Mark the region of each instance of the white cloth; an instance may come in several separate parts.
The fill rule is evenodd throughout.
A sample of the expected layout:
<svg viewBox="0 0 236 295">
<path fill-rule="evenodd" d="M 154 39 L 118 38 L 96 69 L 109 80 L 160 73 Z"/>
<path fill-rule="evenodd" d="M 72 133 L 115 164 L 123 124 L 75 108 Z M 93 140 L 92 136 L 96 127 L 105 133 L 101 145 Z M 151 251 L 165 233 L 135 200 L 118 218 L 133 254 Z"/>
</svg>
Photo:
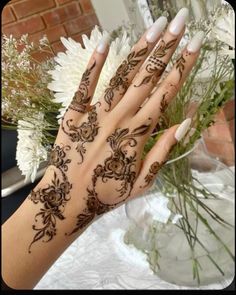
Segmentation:
<svg viewBox="0 0 236 295">
<path fill-rule="evenodd" d="M 194 289 L 179 286 L 168 283 L 157 277 L 150 269 L 145 255 L 132 246 L 126 245 L 123 241 L 123 237 L 129 225 L 129 221 L 125 213 L 124 205 L 104 215 L 94 223 L 72 244 L 68 248 L 63 254 L 48 271 L 34 289 L 130 289 Z M 216 284 L 200 288 L 203 289 L 221 289 L 226 287 L 232 282 L 232 278 Z"/>
</svg>

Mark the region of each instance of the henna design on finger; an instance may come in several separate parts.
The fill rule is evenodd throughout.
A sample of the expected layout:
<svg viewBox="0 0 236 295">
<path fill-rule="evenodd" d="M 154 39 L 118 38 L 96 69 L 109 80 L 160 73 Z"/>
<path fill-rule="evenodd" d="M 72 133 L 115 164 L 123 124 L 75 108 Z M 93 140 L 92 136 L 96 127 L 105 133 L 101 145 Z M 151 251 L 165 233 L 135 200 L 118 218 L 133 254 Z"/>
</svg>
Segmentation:
<svg viewBox="0 0 236 295">
<path fill-rule="evenodd" d="M 160 106 L 160 112 L 163 114 L 166 110 L 168 106 L 168 101 L 167 103 L 166 97 L 168 94 L 168 92 L 167 92 L 163 94 Z"/>
<path fill-rule="evenodd" d="M 65 134 L 67 134 L 72 142 L 77 142 L 78 144 L 76 148 L 76 149 L 79 154 L 81 158 L 81 161 L 77 163 L 79 164 L 83 163 L 84 157 L 84 155 L 86 152 L 85 144 L 89 142 L 93 142 L 98 133 L 99 127 L 97 118 L 96 105 L 101 105 L 99 101 L 97 104 L 91 107 L 90 111 L 88 113 L 88 117 L 86 122 L 84 122 L 78 126 L 75 125 L 73 119 L 68 119 L 64 125 L 64 120 L 62 120 L 62 130 L 63 130 Z"/>
<path fill-rule="evenodd" d="M 145 135 L 149 130 L 152 123 L 142 125 L 130 132 L 128 128 L 122 129 L 116 129 L 114 133 L 107 138 L 107 141 L 111 147 L 112 153 L 110 156 L 105 159 L 103 164 L 98 164 L 93 172 L 92 181 L 92 187 L 87 189 L 88 196 L 86 202 L 86 207 L 81 214 L 77 215 L 77 221 L 76 226 L 69 235 L 81 230 L 96 217 L 112 209 L 124 201 L 130 196 L 136 177 L 136 160 L 137 152 L 135 151 L 129 156 L 126 147 L 134 147 L 138 144 L 136 138 Z M 116 189 L 117 193 L 117 201 L 112 204 L 107 204 L 101 201 L 96 190 L 97 183 L 99 180 L 105 183 L 110 179 L 114 180 L 120 183 L 120 187 Z"/>
<path fill-rule="evenodd" d="M 160 105 L 160 110 L 161 114 L 164 114 L 170 102 L 174 97 L 178 91 L 178 87 L 175 85 L 171 83 L 166 84 L 166 85 L 165 89 L 169 89 L 162 95 L 162 97 Z"/>
<path fill-rule="evenodd" d="M 141 186 L 140 187 L 140 188 L 144 188 L 149 186 L 151 182 L 155 179 L 156 175 L 161 168 L 165 162 L 164 161 L 160 163 L 156 161 L 157 162 L 155 162 L 150 166 L 148 174 L 146 175 L 144 179 L 145 181 L 145 185 Z"/>
<path fill-rule="evenodd" d="M 149 74 L 145 77 L 143 79 L 138 85 L 134 85 L 134 87 L 139 87 L 143 85 L 147 84 L 151 82 L 153 86 L 155 86 L 159 78 L 165 70 L 167 64 L 163 62 L 160 58 L 164 57 L 167 53 L 169 49 L 171 49 L 174 45 L 177 39 L 174 39 L 166 43 L 163 39 L 160 41 L 157 47 L 149 58 L 148 62 L 145 68 L 146 70 Z"/>
<path fill-rule="evenodd" d="M 106 112 L 110 111 L 112 102 L 115 94 L 115 91 L 121 91 L 120 95 L 124 95 L 127 90 L 129 86 L 129 81 L 128 76 L 131 71 L 143 60 L 143 56 L 148 52 L 148 46 L 146 46 L 146 47 L 136 52 L 134 51 L 129 54 L 126 60 L 122 62 L 122 63 L 118 68 L 116 72 L 114 77 L 110 80 L 109 86 L 105 91 L 104 99 L 107 104 L 108 104 L 108 108 L 105 110 Z"/>
<path fill-rule="evenodd" d="M 90 68 L 86 69 L 87 70 L 83 73 L 82 78 L 80 83 L 79 88 L 76 92 L 69 107 L 68 108 L 81 113 L 85 113 L 86 111 L 86 109 L 91 98 L 91 96 L 89 96 L 89 88 L 88 90 L 90 83 L 90 76 L 92 72 L 96 65 L 96 61 L 94 61 Z"/>
<path fill-rule="evenodd" d="M 66 203 L 70 200 L 70 195 L 69 195 L 72 185 L 69 181 L 65 173 L 68 169 L 68 164 L 72 161 L 69 159 L 65 159 L 66 155 L 66 151 L 72 149 L 68 146 L 61 147 L 56 145 L 52 150 L 50 156 L 49 165 L 53 165 L 55 167 L 60 171 L 62 178 L 58 177 L 57 173 L 54 170 L 53 178 L 50 185 L 49 183 L 45 188 L 41 188 L 36 191 L 32 190 L 28 198 L 35 204 L 42 203 L 43 207 L 35 216 L 35 224 L 33 224 L 32 228 L 36 233 L 33 239 L 28 248 L 28 253 L 31 253 L 31 246 L 36 242 L 42 239 L 43 242 L 48 242 L 53 239 L 56 234 L 56 225 L 57 219 L 62 220 L 66 219 L 63 214 L 65 207 Z"/>
<path fill-rule="evenodd" d="M 185 68 L 185 64 L 186 60 L 184 59 L 183 54 L 177 59 L 176 64 L 176 69 L 178 69 L 180 77 L 179 78 L 179 82 L 182 78 L 183 72 Z"/>
</svg>

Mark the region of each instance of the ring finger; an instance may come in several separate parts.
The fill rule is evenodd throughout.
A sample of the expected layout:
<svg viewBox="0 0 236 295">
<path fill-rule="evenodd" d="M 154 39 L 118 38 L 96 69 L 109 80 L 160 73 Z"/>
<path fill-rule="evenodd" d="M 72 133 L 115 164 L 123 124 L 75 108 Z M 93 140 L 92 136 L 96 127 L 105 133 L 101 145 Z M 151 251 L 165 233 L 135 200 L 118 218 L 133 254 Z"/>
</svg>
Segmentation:
<svg viewBox="0 0 236 295">
<path fill-rule="evenodd" d="M 151 96 L 147 102 L 137 113 L 134 118 L 135 121 L 140 122 L 144 121 L 145 118 L 150 117 L 153 119 L 153 127 L 155 127 L 158 121 L 158 119 L 161 113 L 164 113 L 169 104 L 174 98 L 186 79 L 196 62 L 200 52 L 200 48 L 204 37 L 204 32 L 198 32 L 184 49 L 180 55 L 171 71 L 155 92 Z"/>
</svg>

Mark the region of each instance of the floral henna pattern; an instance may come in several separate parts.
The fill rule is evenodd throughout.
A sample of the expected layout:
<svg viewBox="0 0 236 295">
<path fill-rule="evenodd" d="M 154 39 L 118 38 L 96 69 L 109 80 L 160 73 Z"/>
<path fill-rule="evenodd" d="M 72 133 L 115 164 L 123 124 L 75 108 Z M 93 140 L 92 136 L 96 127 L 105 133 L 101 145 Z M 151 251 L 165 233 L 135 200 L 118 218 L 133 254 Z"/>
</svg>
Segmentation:
<svg viewBox="0 0 236 295">
<path fill-rule="evenodd" d="M 85 113 L 86 112 L 86 108 L 91 98 L 91 96 L 89 96 L 89 92 L 88 88 L 90 84 L 90 76 L 92 71 L 95 67 L 96 65 L 96 61 L 94 61 L 94 62 L 90 68 L 86 69 L 82 77 L 81 82 L 79 86 L 79 88 L 75 94 L 71 103 L 69 107 L 68 108 L 81 113 Z"/>
<path fill-rule="evenodd" d="M 35 215 L 35 223 L 32 227 L 33 230 L 37 232 L 28 248 L 28 252 L 31 253 L 31 248 L 32 244 L 42 239 L 43 242 L 49 242 L 56 234 L 56 225 L 57 219 L 62 220 L 66 218 L 63 214 L 66 204 L 70 199 L 69 193 L 72 188 L 72 184 L 70 184 L 65 173 L 68 169 L 68 164 L 72 161 L 69 159 L 65 159 L 66 155 L 66 151 L 70 150 L 70 146 L 66 146 L 62 148 L 56 145 L 52 150 L 49 161 L 49 165 L 53 165 L 55 167 L 60 170 L 62 177 L 62 181 L 58 176 L 54 170 L 53 178 L 51 184 L 48 184 L 46 188 L 41 188 L 36 191 L 32 190 L 28 198 L 35 204 L 42 203 L 44 207 L 40 209 L 40 212 Z"/>
<path fill-rule="evenodd" d="M 70 235 L 82 229 L 96 217 L 112 209 L 124 201 L 130 196 L 136 177 L 136 150 L 129 156 L 126 148 L 127 146 L 132 147 L 136 146 L 137 142 L 136 138 L 145 134 L 149 131 L 151 124 L 145 124 L 133 130 L 130 134 L 128 128 L 124 129 L 116 129 L 114 133 L 106 139 L 112 150 L 112 154 L 104 161 L 103 165 L 100 164 L 96 166 L 92 179 L 92 187 L 87 189 L 88 196 L 86 202 L 86 207 L 83 212 L 77 216 L 77 221 L 76 226 L 73 231 L 68 235 Z M 114 180 L 120 183 L 120 187 L 116 190 L 118 194 L 117 197 L 117 201 L 112 204 L 106 204 L 100 200 L 96 189 L 98 181 L 105 183 L 110 179 Z"/>
<path fill-rule="evenodd" d="M 70 146 L 66 146 L 62 147 L 55 145 L 53 149 L 51 151 L 49 161 L 49 165 L 52 165 L 59 169 L 61 172 L 64 180 L 65 179 L 67 178 L 65 174 L 66 171 L 68 171 L 68 164 L 72 162 L 71 161 L 70 159 L 64 159 L 66 156 L 66 151 L 68 151 L 71 149 Z"/>
<path fill-rule="evenodd" d="M 186 62 L 182 54 L 177 60 L 176 63 L 176 69 L 178 69 L 180 77 L 179 78 L 179 82 L 182 78 L 182 76 L 185 66 L 185 62 Z"/>
<path fill-rule="evenodd" d="M 167 54 L 167 52 L 175 43 L 177 39 L 175 39 L 166 43 L 164 40 L 161 40 L 159 44 L 152 55 L 150 56 L 148 64 L 146 66 L 146 70 L 149 74 L 142 80 L 140 84 L 136 85 L 133 86 L 138 87 L 142 85 L 147 84 L 151 81 L 152 85 L 156 85 L 157 81 L 164 71 L 167 65 L 167 64 L 163 62 L 163 61 L 159 59 L 163 57 Z"/>
<path fill-rule="evenodd" d="M 73 120 L 74 119 L 69 119 L 64 123 L 64 119 L 62 122 L 62 130 L 68 135 L 72 142 L 78 142 L 78 144 L 76 148 L 77 152 L 80 154 L 81 160 L 78 164 L 82 163 L 84 159 L 84 155 L 86 152 L 85 146 L 84 145 L 89 142 L 93 142 L 98 133 L 99 128 L 97 118 L 96 105 L 94 105 L 88 113 L 88 117 L 87 122 L 83 122 L 82 124 L 78 126 L 74 125 Z M 97 104 L 99 104 L 100 105 L 99 101 Z"/>
<path fill-rule="evenodd" d="M 144 188 L 146 187 L 155 179 L 156 175 L 164 163 L 164 162 L 159 163 L 159 162 L 155 161 L 157 162 L 155 162 L 150 166 L 148 174 L 146 175 L 144 181 L 145 179 L 145 184 L 144 186 L 140 186 L 140 188 Z"/>
<path fill-rule="evenodd" d="M 176 94 L 178 91 L 178 87 L 175 85 L 171 83 L 168 83 L 166 88 L 168 89 L 162 96 L 161 102 L 160 105 L 160 111 L 162 114 L 165 113 L 166 110 L 171 100 Z"/>
<path fill-rule="evenodd" d="M 134 51 L 129 54 L 127 58 L 118 68 L 115 75 L 110 81 L 109 86 L 105 91 L 104 99 L 108 105 L 108 108 L 104 111 L 108 112 L 111 108 L 111 106 L 114 96 L 114 92 L 122 90 L 121 95 L 124 95 L 127 90 L 129 86 L 129 83 L 128 76 L 131 70 L 133 70 L 135 66 L 136 66 L 142 61 L 142 57 L 148 52 L 148 46 L 136 52 Z"/>
<path fill-rule="evenodd" d="M 168 101 L 167 103 L 166 97 L 168 93 L 168 92 L 164 94 L 163 94 L 160 106 L 160 112 L 163 114 L 166 110 L 168 106 Z"/>
</svg>

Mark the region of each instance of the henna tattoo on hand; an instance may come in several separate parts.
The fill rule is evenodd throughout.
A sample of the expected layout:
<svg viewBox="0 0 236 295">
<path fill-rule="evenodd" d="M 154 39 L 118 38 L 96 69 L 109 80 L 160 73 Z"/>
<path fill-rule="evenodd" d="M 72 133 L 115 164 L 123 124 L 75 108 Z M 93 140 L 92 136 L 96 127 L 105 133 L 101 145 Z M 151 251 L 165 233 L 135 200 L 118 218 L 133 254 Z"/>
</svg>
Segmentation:
<svg viewBox="0 0 236 295">
<path fill-rule="evenodd" d="M 127 58 L 118 68 L 115 75 L 110 81 L 109 86 L 105 91 L 104 99 L 108 105 L 108 107 L 105 111 L 107 112 L 110 111 L 112 102 L 115 94 L 115 91 L 120 91 L 118 90 L 122 89 L 121 95 L 124 95 L 127 90 L 129 86 L 129 83 L 128 76 L 131 70 L 133 70 L 135 66 L 136 66 L 142 61 L 142 57 L 148 52 L 148 46 L 146 46 L 146 47 L 136 52 L 134 51 L 129 54 Z"/>
<path fill-rule="evenodd" d="M 160 163 L 156 161 L 157 162 L 155 162 L 150 166 L 148 174 L 146 175 L 144 181 L 145 179 L 145 184 L 144 186 L 140 186 L 140 188 L 144 188 L 148 186 L 149 186 L 150 183 L 155 179 L 156 175 L 161 168 L 165 162 L 162 162 Z"/>
<path fill-rule="evenodd" d="M 28 198 L 35 204 L 42 203 L 43 207 L 35 216 L 35 223 L 32 227 L 33 230 L 37 232 L 28 248 L 28 252 L 31 253 L 31 248 L 32 244 L 42 239 L 43 242 L 49 242 L 56 234 L 56 225 L 57 219 L 62 220 L 66 219 L 63 214 L 66 204 L 70 199 L 69 193 L 72 188 L 72 184 L 70 184 L 67 177 L 65 173 L 68 169 L 68 164 L 72 161 L 69 159 L 65 159 L 66 155 L 66 151 L 72 149 L 68 146 L 61 147 L 56 145 L 52 150 L 50 156 L 49 165 L 52 165 L 57 168 L 60 172 L 62 176 L 62 181 L 58 176 L 54 170 L 52 182 L 44 188 L 40 188 L 36 191 L 32 190 Z"/>
<path fill-rule="evenodd" d="M 85 146 L 84 145 L 89 142 L 93 142 L 98 133 L 99 127 L 97 118 L 96 105 L 94 105 L 88 113 L 88 117 L 87 122 L 83 122 L 82 124 L 78 126 L 74 125 L 73 120 L 74 119 L 68 119 L 64 125 L 64 120 L 62 120 L 62 129 L 64 133 L 68 135 L 72 142 L 77 142 L 78 144 L 76 148 L 77 152 L 80 154 L 81 160 L 78 164 L 82 163 L 84 159 L 84 155 L 86 152 Z M 96 103 L 100 105 L 100 102 Z"/>
<path fill-rule="evenodd" d="M 114 133 L 107 138 L 107 141 L 111 147 L 112 153 L 109 157 L 105 159 L 103 165 L 98 164 L 94 170 L 92 178 L 92 188 L 87 188 L 88 196 L 86 202 L 86 207 L 81 214 L 77 215 L 77 221 L 76 226 L 72 232 L 69 235 L 81 230 L 97 216 L 107 212 L 126 200 L 130 196 L 136 177 L 136 158 L 137 154 L 135 150 L 130 156 L 126 150 L 126 146 L 133 147 L 137 146 L 137 140 L 134 138 L 144 135 L 150 130 L 151 123 L 142 125 L 135 129 L 130 134 L 128 128 L 122 129 L 116 129 Z M 114 180 L 120 183 L 120 187 L 116 190 L 118 193 L 117 200 L 112 204 L 108 204 L 101 201 L 96 190 L 97 183 L 99 180 L 105 183 L 110 179 Z"/>
<path fill-rule="evenodd" d="M 68 164 L 71 163 L 71 159 L 64 159 L 66 156 L 66 151 L 68 151 L 72 148 L 71 147 L 67 145 L 68 146 L 61 147 L 57 145 L 55 145 L 51 151 L 49 159 L 49 165 L 55 166 L 55 167 L 59 169 L 63 177 L 63 179 L 67 179 L 67 177 L 65 173 L 66 172 L 68 171 Z"/>
<path fill-rule="evenodd" d="M 147 64 L 145 68 L 146 70 L 149 74 L 145 77 L 143 79 L 138 85 L 134 85 L 135 87 L 139 87 L 142 85 L 148 84 L 151 81 L 152 85 L 156 85 L 157 82 L 159 77 L 161 76 L 165 69 L 167 65 L 167 64 L 163 62 L 160 58 L 164 57 L 167 53 L 167 52 L 175 43 L 177 39 L 175 39 L 166 43 L 164 40 L 161 40 L 151 56 L 150 57 Z"/>
<path fill-rule="evenodd" d="M 180 77 L 179 76 L 179 81 L 181 81 L 184 69 L 185 69 L 185 65 L 186 61 L 184 57 L 184 54 L 180 54 L 182 55 L 176 60 L 176 69 L 178 69 Z M 188 51 L 185 55 L 187 55 L 185 56 L 189 55 Z"/>
<path fill-rule="evenodd" d="M 89 96 L 89 90 L 88 88 L 90 84 L 90 76 L 92 71 L 95 67 L 96 65 L 96 61 L 94 61 L 94 62 L 90 68 L 86 69 L 86 70 L 83 74 L 79 87 L 79 88 L 76 92 L 70 105 L 68 108 L 81 113 L 85 113 L 87 106 L 91 98 L 91 96 Z"/>
<path fill-rule="evenodd" d="M 165 113 L 166 110 L 169 104 L 171 99 L 173 99 L 176 94 L 178 91 L 178 87 L 175 85 L 171 83 L 168 83 L 166 87 L 168 90 L 162 95 L 162 99 L 160 105 L 160 111 L 162 114 Z"/>
<path fill-rule="evenodd" d="M 179 76 L 180 74 L 179 81 L 181 81 L 184 69 L 185 69 L 185 65 L 186 61 L 184 57 L 184 54 L 186 58 L 187 56 L 192 54 L 190 53 L 192 52 L 186 51 L 185 52 L 180 55 L 180 56 L 176 61 L 176 69 L 180 70 L 179 71 Z"/>
<path fill-rule="evenodd" d="M 166 101 L 166 97 L 168 93 L 169 92 L 167 92 L 163 94 L 160 106 L 160 112 L 163 114 L 166 110 L 168 106 L 168 102 Z"/>
<path fill-rule="evenodd" d="M 80 126 L 76 126 L 73 119 L 68 119 L 65 123 L 64 121 L 65 115 L 62 119 L 61 129 L 62 129 L 64 133 L 68 135 L 72 142 L 78 142 L 76 149 L 81 156 L 81 160 L 78 164 L 82 163 L 84 159 L 84 155 L 86 152 L 84 145 L 88 142 L 92 142 L 95 138 L 98 133 L 99 125 L 98 127 L 96 108 L 95 104 L 88 113 L 88 118 L 87 122 L 83 122 Z M 88 104 L 91 99 L 89 95 L 90 76 L 92 72 L 96 65 L 96 61 L 94 61 L 90 68 L 87 68 L 83 75 L 79 88 L 74 97 L 69 107 L 68 108 L 81 113 L 85 113 L 87 108 L 88 108 Z"/>
</svg>

